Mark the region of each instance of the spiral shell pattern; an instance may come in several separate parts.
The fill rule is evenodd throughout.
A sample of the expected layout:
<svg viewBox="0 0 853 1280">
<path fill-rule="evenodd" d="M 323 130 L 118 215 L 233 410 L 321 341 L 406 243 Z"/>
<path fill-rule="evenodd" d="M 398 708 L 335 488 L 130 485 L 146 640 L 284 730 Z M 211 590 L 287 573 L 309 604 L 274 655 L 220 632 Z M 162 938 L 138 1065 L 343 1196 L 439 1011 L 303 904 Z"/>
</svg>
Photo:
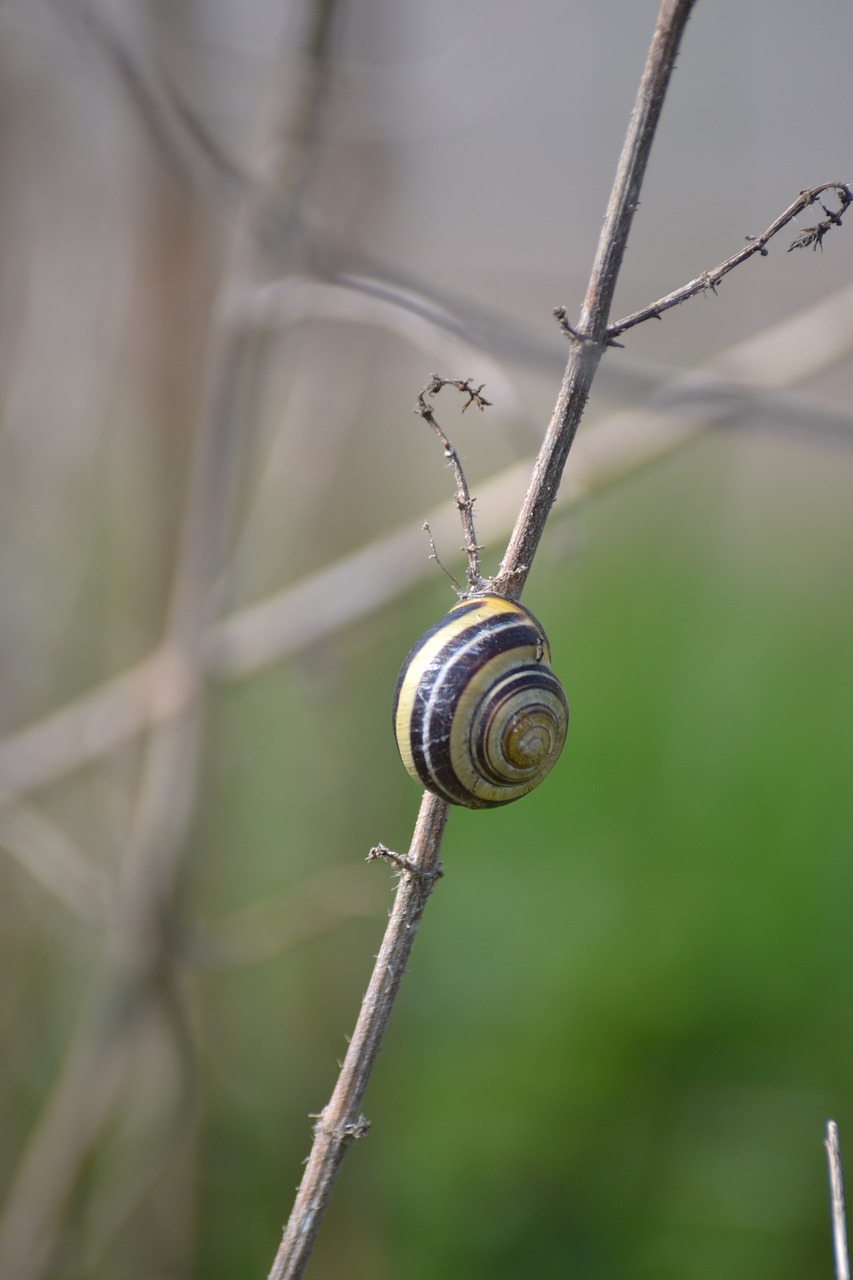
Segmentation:
<svg viewBox="0 0 853 1280">
<path fill-rule="evenodd" d="M 471 808 L 494 808 L 520 798 L 540 783 L 558 759 L 567 733 L 569 710 L 564 690 L 550 668 L 550 646 L 541 625 L 524 606 L 499 596 L 485 595 L 461 601 L 422 636 L 407 656 L 397 681 L 393 709 L 394 730 L 403 765 L 414 779 L 448 802 Z"/>
</svg>

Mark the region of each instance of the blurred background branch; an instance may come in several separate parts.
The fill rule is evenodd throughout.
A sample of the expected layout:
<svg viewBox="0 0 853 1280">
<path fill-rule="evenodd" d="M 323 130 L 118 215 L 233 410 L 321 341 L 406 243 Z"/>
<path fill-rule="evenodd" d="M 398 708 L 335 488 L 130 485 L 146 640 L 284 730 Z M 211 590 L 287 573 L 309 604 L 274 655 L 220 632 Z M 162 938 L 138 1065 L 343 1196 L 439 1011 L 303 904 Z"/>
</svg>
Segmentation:
<svg viewBox="0 0 853 1280">
<path fill-rule="evenodd" d="M 115 1108 L 132 1105 L 127 1078 L 128 1065 L 151 1056 L 150 1027 L 174 1041 L 182 1056 L 191 1051 L 185 1003 L 179 989 L 173 946 L 175 894 L 195 808 L 204 717 L 205 671 L 200 657 L 204 633 L 210 622 L 212 591 L 232 529 L 235 488 L 240 482 L 250 420 L 247 371 L 254 359 L 253 344 L 229 322 L 228 293 L 265 271 L 256 254 L 266 210 L 251 199 L 244 214 L 250 226 L 236 225 L 228 262 L 211 303 L 201 369 L 198 422 L 190 440 L 186 502 L 176 550 L 163 639 L 171 676 L 182 691 L 179 704 L 165 721 L 150 717 L 151 705 L 161 700 L 156 687 L 149 686 L 145 718 L 147 725 L 128 835 L 117 866 L 117 892 L 105 932 L 109 941 L 92 1008 L 84 1013 L 77 1035 L 27 1144 L 0 1218 L 0 1274 L 33 1280 L 48 1269 L 65 1212 L 91 1150 Z M 307 69 L 291 133 L 298 146 L 276 154 L 280 165 L 268 177 L 294 200 L 304 176 L 323 96 L 333 5 L 320 0 L 305 8 L 304 61 Z M 92 6 L 75 0 L 61 9 L 82 20 L 88 35 L 113 60 L 126 90 L 142 112 L 161 149 L 180 167 L 204 153 L 202 147 L 183 148 L 176 124 L 187 123 L 174 106 L 160 99 L 136 58 Z M 217 156 L 216 176 L 228 172 Z M 174 1141 L 173 1124 L 161 1134 Z M 38 864 L 45 879 L 45 859 Z"/>
</svg>

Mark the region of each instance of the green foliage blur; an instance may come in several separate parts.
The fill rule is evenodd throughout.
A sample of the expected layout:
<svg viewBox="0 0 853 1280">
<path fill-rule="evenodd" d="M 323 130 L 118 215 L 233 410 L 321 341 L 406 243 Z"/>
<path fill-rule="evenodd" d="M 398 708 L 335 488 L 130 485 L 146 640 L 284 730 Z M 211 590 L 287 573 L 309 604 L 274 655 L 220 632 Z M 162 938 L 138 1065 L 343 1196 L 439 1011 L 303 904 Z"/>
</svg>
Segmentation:
<svg viewBox="0 0 853 1280">
<path fill-rule="evenodd" d="M 853 619 L 850 500 L 853 453 L 728 432 L 711 437 L 569 518 L 553 540 L 583 543 L 562 560 L 546 550 L 525 598 L 545 622 L 573 710 L 565 757 L 539 792 L 502 811 L 450 814 L 442 881 L 432 898 L 366 1104 L 372 1132 L 350 1152 L 309 1272 L 312 1277 L 633 1277 L 677 1280 L 828 1274 L 831 1267 L 822 1134 L 828 1116 L 852 1133 L 853 1030 L 845 1013 L 853 980 L 849 922 L 853 837 Z M 439 571 L 429 590 L 328 646 L 321 675 L 300 663 L 219 699 L 208 813 L 197 835 L 207 891 L 225 899 L 306 878 L 319 866 L 357 865 L 375 841 L 404 848 L 419 798 L 394 757 L 387 712 L 396 666 L 414 635 L 449 602 Z M 198 1273 L 215 1278 L 264 1272 L 279 1225 L 310 1141 L 306 1115 L 323 1107 L 375 953 L 393 886 L 382 866 L 361 868 L 375 889 L 375 910 L 243 974 L 198 980 L 196 996 L 206 1049 L 200 1205 L 205 1244 Z"/>
</svg>

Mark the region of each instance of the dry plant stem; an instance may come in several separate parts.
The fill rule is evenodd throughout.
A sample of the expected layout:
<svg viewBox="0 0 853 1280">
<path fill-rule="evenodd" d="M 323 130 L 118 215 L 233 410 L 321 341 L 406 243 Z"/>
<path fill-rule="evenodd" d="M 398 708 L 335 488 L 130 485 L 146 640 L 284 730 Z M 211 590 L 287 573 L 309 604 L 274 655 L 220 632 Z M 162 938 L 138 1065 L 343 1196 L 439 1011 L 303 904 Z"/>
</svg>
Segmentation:
<svg viewBox="0 0 853 1280">
<path fill-rule="evenodd" d="M 430 425 L 444 448 L 444 452 L 453 469 L 456 483 L 456 504 L 460 514 L 465 540 L 464 550 L 468 558 L 467 578 L 470 591 L 480 591 L 486 584 L 481 575 L 479 553 L 482 548 L 477 541 L 473 515 L 474 500 L 471 496 L 465 476 L 456 450 L 435 417 L 431 407 L 424 397 L 437 395 L 443 386 L 450 385 L 468 396 L 462 412 L 473 403 L 481 410 L 490 404 L 481 394 L 483 387 L 472 388 L 470 380 L 456 380 L 446 379 L 434 374 L 419 395 L 416 411 Z M 434 557 L 438 562 L 438 556 L 432 543 Z"/>
<path fill-rule="evenodd" d="M 336 1176 L 347 1147 L 366 1132 L 367 1124 L 359 1110 L 429 895 L 439 873 L 440 846 L 448 811 L 447 803 L 425 793 L 406 862 L 393 858 L 393 863 L 400 871 L 400 879 L 385 935 L 348 1049 L 330 1101 L 316 1120 L 314 1143 L 285 1232 L 268 1280 L 288 1280 L 302 1275 L 331 1194 Z"/>
<path fill-rule="evenodd" d="M 836 193 L 840 207 L 838 211 L 832 211 L 822 206 L 826 219 L 815 227 L 804 229 L 788 250 L 803 247 L 818 247 L 827 231 L 833 226 L 839 226 L 843 214 L 853 199 L 853 192 L 847 184 L 840 182 L 828 182 L 801 192 L 797 199 L 758 237 L 750 237 L 747 245 L 722 263 L 653 303 L 607 327 L 607 337 L 611 341 L 629 329 L 652 318 L 659 318 L 663 312 L 706 290 L 715 291 L 717 284 L 730 272 L 757 253 L 767 257 L 766 244 L 797 216 L 817 201 L 825 191 L 831 190 Z"/>
<path fill-rule="evenodd" d="M 558 488 L 564 464 L 606 340 L 606 324 L 616 280 L 679 41 L 694 0 L 663 0 L 603 229 L 584 308 L 558 403 L 534 470 L 534 476 L 501 571 L 500 587 L 509 594 L 519 594 Z M 352 1040 L 330 1103 L 320 1116 L 309 1161 L 269 1280 L 294 1280 L 302 1274 L 347 1146 L 365 1131 L 360 1105 L 426 901 L 439 865 L 440 844 L 447 815 L 447 805 L 428 794 L 423 799 L 408 860 L 415 870 L 403 873 L 389 923 Z"/>
<path fill-rule="evenodd" d="M 842 1171 L 838 1126 L 834 1120 L 829 1120 L 827 1124 L 824 1144 L 827 1154 L 831 1209 L 833 1244 L 836 1280 L 850 1280 L 850 1274 Z"/>
<path fill-rule="evenodd" d="M 696 0 L 663 0 L 622 152 L 578 326 L 573 332 L 572 349 L 557 402 L 533 471 L 532 478 L 495 583 L 495 589 L 517 598 L 522 590 L 560 484 L 565 464 L 588 398 L 593 379 L 608 340 L 607 325 L 614 292 L 650 151 L 683 31 Z"/>
</svg>

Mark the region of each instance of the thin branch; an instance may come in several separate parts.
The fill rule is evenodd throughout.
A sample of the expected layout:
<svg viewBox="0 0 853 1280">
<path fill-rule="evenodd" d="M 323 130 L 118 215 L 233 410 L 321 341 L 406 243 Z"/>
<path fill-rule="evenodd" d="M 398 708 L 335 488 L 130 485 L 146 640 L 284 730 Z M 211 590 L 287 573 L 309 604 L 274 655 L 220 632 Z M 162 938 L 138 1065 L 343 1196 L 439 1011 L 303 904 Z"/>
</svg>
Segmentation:
<svg viewBox="0 0 853 1280">
<path fill-rule="evenodd" d="M 575 342 L 557 408 L 534 470 L 534 476 L 502 568 L 502 589 L 519 593 L 558 489 L 561 474 L 605 341 L 606 319 L 648 156 L 680 37 L 694 0 L 663 0 L 625 150 L 620 164 L 581 319 L 581 339 Z M 303 1273 L 347 1147 L 367 1130 L 359 1109 L 420 920 L 438 870 L 441 841 L 447 817 L 447 804 L 425 793 L 408 859 L 414 870 L 403 869 L 390 920 L 344 1063 L 331 1099 L 317 1122 L 312 1150 L 269 1280 L 295 1280 Z"/>
<path fill-rule="evenodd" d="M 827 182 L 803 192 L 759 237 L 747 237 L 749 244 L 719 265 L 647 306 L 625 317 L 607 328 L 607 337 L 611 341 L 629 329 L 651 318 L 660 318 L 663 312 L 701 293 L 716 292 L 717 286 L 726 275 L 756 254 L 768 256 L 767 243 L 796 217 L 813 204 L 828 190 L 834 191 L 839 201 L 839 210 L 832 211 L 822 204 L 826 218 L 815 226 L 804 229 L 790 246 L 788 250 L 810 246 L 816 248 L 822 245 L 823 238 L 832 227 L 841 225 L 842 216 L 853 199 L 853 192 L 847 184 L 840 182 Z"/>
<path fill-rule="evenodd" d="M 591 275 L 562 385 L 529 486 L 493 588 L 515 598 L 521 593 L 561 483 L 564 467 L 583 413 L 597 368 L 608 342 L 607 322 L 631 224 L 639 201 L 639 193 L 679 45 L 695 0 L 663 0 L 622 152 Z"/>
<path fill-rule="evenodd" d="M 838 1128 L 835 1120 L 828 1120 L 826 1128 L 826 1136 L 824 1144 L 827 1154 L 831 1209 L 833 1246 L 836 1280 L 850 1280 L 850 1275 L 842 1169 Z"/>
<path fill-rule="evenodd" d="M 347 1147 L 367 1131 L 367 1123 L 361 1113 L 361 1104 L 429 895 L 438 879 L 440 847 L 448 811 L 447 803 L 427 793 L 423 798 L 406 865 L 399 865 L 400 878 L 391 915 L 354 1031 L 329 1103 L 317 1118 L 312 1149 L 283 1239 L 269 1275 L 269 1280 L 294 1280 L 303 1273 Z"/>
<path fill-rule="evenodd" d="M 430 559 L 436 563 L 452 584 L 454 590 L 460 599 L 466 595 L 465 591 L 461 586 L 457 579 L 441 560 L 429 520 L 424 520 L 422 527 L 423 531 L 427 534 L 430 548 Z"/>
<path fill-rule="evenodd" d="M 462 380 L 445 379 L 433 373 L 430 381 L 419 394 L 415 412 L 427 421 L 443 446 L 444 452 L 453 469 L 456 483 L 456 506 L 459 511 L 465 539 L 464 549 L 468 558 L 467 578 L 470 592 L 481 590 L 486 584 L 481 574 L 479 556 L 481 547 L 477 540 L 473 516 L 474 503 L 456 450 L 435 417 L 432 408 L 426 401 L 426 396 L 436 396 L 443 386 L 452 386 L 469 397 L 462 409 L 463 414 L 472 403 L 481 411 L 491 403 L 482 396 L 483 386 L 472 387 L 470 379 Z M 430 531 L 434 559 L 440 563 Z"/>
</svg>

